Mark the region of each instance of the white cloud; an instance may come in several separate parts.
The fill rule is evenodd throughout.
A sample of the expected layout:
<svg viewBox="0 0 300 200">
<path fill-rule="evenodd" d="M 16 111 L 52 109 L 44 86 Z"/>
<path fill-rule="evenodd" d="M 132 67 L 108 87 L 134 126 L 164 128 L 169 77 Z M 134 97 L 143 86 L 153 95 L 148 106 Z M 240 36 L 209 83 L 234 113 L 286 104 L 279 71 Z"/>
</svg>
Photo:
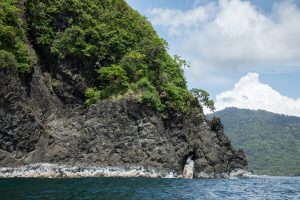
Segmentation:
<svg viewBox="0 0 300 200">
<path fill-rule="evenodd" d="M 238 83 L 236 83 L 233 89 L 228 91 L 223 92 L 217 96 L 215 104 L 217 110 L 221 110 L 227 107 L 233 107 L 249 109 L 257 110 L 260 109 L 265 110 L 276 113 L 295 116 L 300 116 L 300 98 L 296 100 L 282 95 L 278 92 L 270 87 L 269 85 L 261 83 L 259 80 L 259 73 L 249 73 L 240 79 Z"/>
<path fill-rule="evenodd" d="M 216 3 L 209 3 L 195 7 L 189 10 L 183 11 L 179 10 L 158 8 L 150 10 L 150 19 L 155 26 L 159 26 L 166 29 L 171 36 L 175 37 L 181 41 L 176 47 L 172 47 L 176 53 L 181 55 L 190 61 L 192 65 L 191 71 L 187 73 L 188 77 L 192 76 L 208 80 L 209 81 L 216 71 L 232 71 L 236 70 L 243 71 L 253 70 L 261 72 L 266 71 L 273 71 L 300 70 L 300 9 L 291 1 L 287 1 L 278 4 L 274 4 L 271 13 L 266 14 L 247 1 L 237 0 L 220 0 Z"/>
<path fill-rule="evenodd" d="M 201 27 L 203 23 L 207 21 L 209 17 L 209 13 L 215 12 L 214 11 L 215 7 L 213 3 L 211 3 L 204 6 L 197 7 L 191 10 L 184 11 L 180 10 L 168 9 L 158 8 L 154 8 L 147 11 L 154 17 L 150 20 L 154 25 L 158 25 L 168 27 L 168 30 L 171 35 L 179 35 L 186 31 L 197 30 Z"/>
</svg>

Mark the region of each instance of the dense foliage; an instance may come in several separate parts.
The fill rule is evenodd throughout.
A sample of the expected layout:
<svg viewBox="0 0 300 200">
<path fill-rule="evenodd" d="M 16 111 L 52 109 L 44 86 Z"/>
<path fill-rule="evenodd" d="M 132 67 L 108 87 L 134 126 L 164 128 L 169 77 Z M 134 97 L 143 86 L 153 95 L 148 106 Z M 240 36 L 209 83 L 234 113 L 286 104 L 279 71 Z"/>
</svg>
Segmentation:
<svg viewBox="0 0 300 200">
<path fill-rule="evenodd" d="M 43 49 L 44 53 L 51 62 L 48 67 L 59 65 L 53 61 L 57 60 L 61 63 L 72 63 L 73 67 L 78 69 L 90 75 L 84 78 L 91 88 L 86 91 L 86 104 L 90 105 L 94 103 L 99 99 L 110 98 L 120 95 L 125 95 L 129 92 L 135 96 L 158 110 L 162 110 L 166 107 L 171 107 L 185 111 L 189 102 L 193 98 L 190 92 L 187 90 L 182 68 L 186 63 L 177 56 L 174 58 L 170 57 L 166 50 L 167 44 L 163 39 L 159 38 L 149 22 L 137 12 L 129 7 L 125 1 L 121 0 L 42 0 L 28 0 L 28 11 L 30 32 L 31 38 L 39 49 Z M 93 80 L 93 74 L 97 73 L 96 80 Z"/>
<path fill-rule="evenodd" d="M 258 111 L 230 108 L 217 112 L 210 116 L 210 117 L 214 115 L 219 116 L 224 124 L 225 132 L 230 138 L 234 146 L 245 150 L 248 160 L 250 168 L 254 170 L 255 173 L 273 175 L 300 175 L 300 118 L 276 114 L 264 111 Z"/>
<path fill-rule="evenodd" d="M 16 69 L 20 72 L 24 73 L 29 72 L 33 61 L 33 55 L 31 55 L 28 46 L 26 42 L 26 30 L 22 21 L 21 16 L 21 11 L 17 7 L 18 0 L 2 0 L 0 3 L 0 68 Z"/>
</svg>

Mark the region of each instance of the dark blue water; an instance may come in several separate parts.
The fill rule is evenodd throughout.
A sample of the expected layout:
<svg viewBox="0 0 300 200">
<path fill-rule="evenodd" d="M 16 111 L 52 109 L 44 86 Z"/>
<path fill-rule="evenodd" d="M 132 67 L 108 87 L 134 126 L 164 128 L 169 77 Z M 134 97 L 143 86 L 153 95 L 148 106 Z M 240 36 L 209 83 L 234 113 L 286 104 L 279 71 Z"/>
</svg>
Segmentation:
<svg viewBox="0 0 300 200">
<path fill-rule="evenodd" d="M 6 200 L 21 199 L 107 199 L 111 200 L 118 199 L 161 199 L 165 200 L 174 199 L 235 199 L 253 199 L 257 200 L 262 199 L 276 199 L 281 200 L 300 199 L 300 177 L 260 177 L 262 178 L 246 179 L 198 180 L 164 179 L 126 178 L 95 178 L 73 179 L 0 179 L 0 199 Z"/>
</svg>

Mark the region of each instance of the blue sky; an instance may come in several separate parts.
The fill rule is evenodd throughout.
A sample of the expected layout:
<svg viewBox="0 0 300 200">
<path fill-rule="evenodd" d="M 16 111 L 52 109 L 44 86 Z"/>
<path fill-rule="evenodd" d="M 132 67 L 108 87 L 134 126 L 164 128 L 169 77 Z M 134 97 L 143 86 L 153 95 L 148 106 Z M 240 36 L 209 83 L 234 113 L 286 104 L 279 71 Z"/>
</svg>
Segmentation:
<svg viewBox="0 0 300 200">
<path fill-rule="evenodd" d="M 257 88 L 245 88 L 241 85 L 248 93 L 257 94 L 253 102 L 262 102 L 260 106 L 251 105 L 245 108 L 259 109 L 266 105 L 274 105 L 268 111 L 300 116 L 300 88 L 300 51 L 300 36 L 300 0 L 254 0 L 248 1 L 238 0 L 128 0 L 129 5 L 148 18 L 160 36 L 168 41 L 170 55 L 178 54 L 191 63 L 192 67 L 186 70 L 186 76 L 189 88 L 197 87 L 207 90 L 220 108 L 224 108 L 224 102 L 221 98 L 226 91 L 235 91 L 232 95 L 239 96 L 242 90 L 234 90 L 234 86 L 244 83 L 240 78 L 245 77 L 253 81 Z M 233 96 L 228 106 L 243 107 L 251 102 L 242 102 Z M 291 100 L 289 108 L 281 106 L 283 111 L 278 111 L 277 107 L 284 102 L 285 96 Z M 285 111 L 299 106 L 299 111 L 293 112 L 283 112 Z M 260 90 L 266 86 L 270 86 L 269 90 Z M 250 72 L 254 72 L 258 75 L 253 77 Z M 268 94 L 259 94 L 258 91 L 263 91 Z M 276 97 L 277 92 L 281 95 Z"/>
<path fill-rule="evenodd" d="M 198 5 L 205 4 L 209 2 L 212 2 L 213 0 L 163 0 L 127 0 L 128 3 L 133 7 L 138 10 L 143 14 L 145 14 L 145 11 L 150 8 L 160 7 L 167 8 L 172 8 L 184 10 L 189 9 Z M 252 0 L 249 2 L 251 2 L 257 6 L 261 9 L 269 13 L 274 3 L 277 3 L 283 0 Z M 299 2 L 297 1 L 293 1 L 297 4 L 299 4 Z M 214 0 L 214 2 L 218 1 Z"/>
</svg>

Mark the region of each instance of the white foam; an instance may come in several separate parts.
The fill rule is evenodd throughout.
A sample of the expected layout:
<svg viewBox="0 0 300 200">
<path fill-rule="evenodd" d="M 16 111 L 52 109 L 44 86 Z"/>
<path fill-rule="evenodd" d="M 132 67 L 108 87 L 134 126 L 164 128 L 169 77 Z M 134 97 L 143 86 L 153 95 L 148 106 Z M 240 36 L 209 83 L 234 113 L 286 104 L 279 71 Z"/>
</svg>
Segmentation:
<svg viewBox="0 0 300 200">
<path fill-rule="evenodd" d="M 243 177 L 252 178 L 256 178 L 257 176 L 252 174 L 250 171 L 243 169 L 234 169 L 229 172 L 217 173 L 211 172 L 213 173 L 207 173 L 202 171 L 202 172 L 195 174 L 195 176 L 196 178 L 205 179 L 224 178 L 232 178 Z"/>
<path fill-rule="evenodd" d="M 93 167 L 71 166 L 61 165 L 45 163 L 37 163 L 39 164 L 34 164 L 13 168 L 8 167 L 6 168 L 0 168 L 0 177 L 6 178 L 15 177 L 28 177 L 51 178 L 69 178 L 92 177 L 146 177 L 155 178 L 159 177 L 164 178 L 175 178 L 179 175 L 174 171 L 170 170 L 166 170 L 148 169 L 139 166 L 126 168 L 122 167 Z"/>
<path fill-rule="evenodd" d="M 71 166 L 54 164 L 44 163 L 38 163 L 17 167 L 6 167 L 0 168 L 0 178 L 9 178 L 18 177 L 27 178 L 31 177 L 36 178 L 70 178 L 93 177 L 137 177 L 160 178 L 187 178 L 173 170 L 166 170 L 162 169 L 146 168 L 141 166 L 127 167 L 111 167 L 79 166 Z M 201 172 L 193 175 L 194 177 L 203 179 L 220 178 L 245 177 L 257 177 L 248 171 L 243 169 L 235 169 L 228 173 L 224 173 L 218 174 Z"/>
</svg>

